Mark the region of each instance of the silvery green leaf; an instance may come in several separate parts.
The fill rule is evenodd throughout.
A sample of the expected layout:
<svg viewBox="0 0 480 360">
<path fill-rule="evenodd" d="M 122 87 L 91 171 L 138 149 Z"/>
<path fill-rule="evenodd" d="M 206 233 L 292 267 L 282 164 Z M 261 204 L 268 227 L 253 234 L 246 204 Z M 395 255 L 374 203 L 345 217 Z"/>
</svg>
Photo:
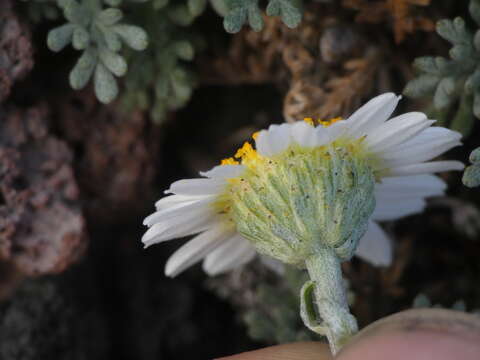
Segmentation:
<svg viewBox="0 0 480 360">
<path fill-rule="evenodd" d="M 250 26 L 254 31 L 258 32 L 262 30 L 264 23 L 262 15 L 258 7 L 257 6 L 253 6 L 248 9 L 248 21 Z"/>
<path fill-rule="evenodd" d="M 73 35 L 72 42 L 73 47 L 78 50 L 83 50 L 87 48 L 89 44 L 90 40 L 90 36 L 88 32 L 87 32 L 85 28 L 78 26 L 74 29 Z"/>
<path fill-rule="evenodd" d="M 177 56 L 183 60 L 187 60 L 188 61 L 193 59 L 194 55 L 194 48 L 192 44 L 188 41 L 179 41 L 174 44 L 174 49 Z"/>
<path fill-rule="evenodd" d="M 171 82 L 172 88 L 176 96 L 179 100 L 182 103 L 190 98 L 192 92 L 192 88 L 188 78 L 188 74 L 181 68 L 177 68 L 171 75 Z"/>
<path fill-rule="evenodd" d="M 437 31 L 440 36 L 454 44 L 459 43 L 464 43 L 469 41 L 472 35 L 466 30 L 465 26 L 465 22 L 462 18 L 458 17 L 453 20 L 453 21 L 446 19 L 441 20 L 437 22 Z"/>
<path fill-rule="evenodd" d="M 164 8 L 167 4 L 168 6 L 169 1 L 170 0 L 153 0 L 153 6 L 155 10 L 158 10 Z"/>
<path fill-rule="evenodd" d="M 472 129 L 473 123 L 472 104 L 473 100 L 472 99 L 472 95 L 463 94 L 460 100 L 460 104 L 458 110 L 455 115 L 450 125 L 450 128 L 461 133 L 465 136 L 469 135 Z"/>
<path fill-rule="evenodd" d="M 269 16 L 281 16 L 282 10 L 282 1 L 276 0 L 270 0 L 267 6 L 266 13 Z"/>
<path fill-rule="evenodd" d="M 450 49 L 449 53 L 451 58 L 457 61 L 469 61 L 472 57 L 474 52 L 471 43 L 462 43 L 454 46 Z"/>
<path fill-rule="evenodd" d="M 474 164 L 479 163 L 480 163 L 480 147 L 472 151 L 469 157 L 469 161 Z"/>
<path fill-rule="evenodd" d="M 469 7 L 469 11 L 471 16 L 480 27 L 480 0 L 470 0 Z"/>
<path fill-rule="evenodd" d="M 49 31 L 47 38 L 47 45 L 49 49 L 55 52 L 59 52 L 60 51 L 71 42 L 75 25 L 71 24 L 66 24 L 59 27 L 53 29 Z"/>
<path fill-rule="evenodd" d="M 464 92 L 467 94 L 472 94 L 474 90 L 474 87 L 476 83 L 475 78 L 475 72 L 474 74 L 470 75 L 465 82 L 464 87 Z"/>
<path fill-rule="evenodd" d="M 479 91 L 475 91 L 474 96 L 473 107 L 473 111 L 474 115 L 478 118 L 480 118 L 480 93 Z"/>
<path fill-rule="evenodd" d="M 103 34 L 103 38 L 109 50 L 116 52 L 120 51 L 122 47 L 122 42 L 119 36 L 116 32 L 112 31 L 105 31 Z"/>
<path fill-rule="evenodd" d="M 228 11 L 228 7 L 225 0 L 210 0 L 210 3 L 212 7 L 217 14 L 222 17 L 224 17 L 227 15 Z"/>
<path fill-rule="evenodd" d="M 256 31 L 259 31 L 263 25 L 263 21 L 260 10 L 258 7 L 258 0 L 225 0 L 229 10 L 227 14 L 224 19 L 224 26 L 226 31 L 230 33 L 235 33 L 239 31 L 247 20 L 252 28 Z"/>
<path fill-rule="evenodd" d="M 430 56 L 425 56 L 423 57 L 419 57 L 415 59 L 413 65 L 417 70 L 425 72 L 430 74 L 437 75 L 440 73 L 439 69 L 437 65 L 437 62 L 435 58 Z"/>
<path fill-rule="evenodd" d="M 160 98 L 167 98 L 169 93 L 170 86 L 169 81 L 169 77 L 167 76 L 160 76 L 157 80 L 155 84 L 155 92 L 157 97 Z"/>
<path fill-rule="evenodd" d="M 90 22 L 91 18 L 91 14 L 89 10 L 84 6 L 83 6 L 74 0 L 70 1 L 65 1 L 63 5 L 64 15 L 69 22 L 74 24 L 86 26 Z"/>
<path fill-rule="evenodd" d="M 122 0 L 104 0 L 104 1 L 107 5 L 115 7 L 120 5 L 122 2 Z"/>
<path fill-rule="evenodd" d="M 70 5 L 70 3 L 75 3 L 76 0 L 56 0 L 56 2 L 57 6 L 63 9 L 64 8 Z"/>
<path fill-rule="evenodd" d="M 168 9 L 168 15 L 171 20 L 176 24 L 180 26 L 188 26 L 192 24 L 195 18 L 195 16 L 191 13 L 189 9 L 185 4 L 182 4 Z"/>
<path fill-rule="evenodd" d="M 225 30 L 229 33 L 236 33 L 240 31 L 247 18 L 247 10 L 243 8 L 242 9 L 238 9 L 229 11 L 227 15 L 225 17 L 223 23 Z"/>
<path fill-rule="evenodd" d="M 78 90 L 84 88 L 90 79 L 94 71 L 97 61 L 96 56 L 92 49 L 86 49 L 83 53 L 70 73 L 69 78 L 70 85 L 73 89 Z"/>
<path fill-rule="evenodd" d="M 127 71 L 127 64 L 124 58 L 120 55 L 116 53 L 106 49 L 101 49 L 99 53 L 100 58 L 109 71 L 115 75 L 120 77 L 124 75 Z"/>
<path fill-rule="evenodd" d="M 292 0 L 270 0 L 266 10 L 267 16 L 281 16 L 283 22 L 290 28 L 294 28 L 298 26 L 302 18 L 302 14 L 298 6 L 296 6 Z"/>
<path fill-rule="evenodd" d="M 98 21 L 103 24 L 108 26 L 113 25 L 117 23 L 121 20 L 123 16 L 123 12 L 119 9 L 115 8 L 109 8 L 100 12 L 97 16 L 97 21 Z"/>
<path fill-rule="evenodd" d="M 98 63 L 95 70 L 94 85 L 95 93 L 97 97 L 102 103 L 107 104 L 114 100 L 118 94 L 118 86 L 116 80 L 113 75 L 102 63 Z"/>
<path fill-rule="evenodd" d="M 480 50 L 480 30 L 477 30 L 475 33 L 473 40 L 473 43 L 476 51 L 479 52 Z"/>
<path fill-rule="evenodd" d="M 140 51 L 145 49 L 148 45 L 148 37 L 145 31 L 141 28 L 137 26 L 123 24 L 119 24 L 114 26 L 115 32 L 122 38 L 125 43 L 133 49 Z"/>
<path fill-rule="evenodd" d="M 475 165 L 468 166 L 465 170 L 462 179 L 463 184 L 466 186 L 471 188 L 476 187 L 480 185 L 480 165 L 473 164 Z"/>
<path fill-rule="evenodd" d="M 439 83 L 435 92 L 434 99 L 434 104 L 437 109 L 445 109 L 451 104 L 454 99 L 452 95 L 455 93 L 455 79 L 451 77 L 443 78 Z"/>
<path fill-rule="evenodd" d="M 427 74 L 418 77 L 410 81 L 406 86 L 403 92 L 407 96 L 415 98 L 431 95 L 434 91 L 436 87 L 440 80 L 438 76 Z"/>
<path fill-rule="evenodd" d="M 435 63 L 437 68 L 439 72 L 448 72 L 450 65 L 450 61 L 442 57 L 435 57 Z"/>
<path fill-rule="evenodd" d="M 159 124 L 163 122 L 166 118 L 167 112 L 167 107 L 165 103 L 161 101 L 157 101 L 154 106 L 151 112 L 152 120 L 155 124 Z"/>
<path fill-rule="evenodd" d="M 207 0 L 188 0 L 187 4 L 190 12 L 194 17 L 196 17 L 203 13 L 203 12 L 205 9 L 207 4 Z"/>
</svg>

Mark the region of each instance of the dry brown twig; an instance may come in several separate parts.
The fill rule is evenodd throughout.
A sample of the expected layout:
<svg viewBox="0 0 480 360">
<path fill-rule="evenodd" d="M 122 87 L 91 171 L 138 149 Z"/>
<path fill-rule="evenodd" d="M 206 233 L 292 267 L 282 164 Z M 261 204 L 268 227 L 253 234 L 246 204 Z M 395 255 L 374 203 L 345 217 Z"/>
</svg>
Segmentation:
<svg viewBox="0 0 480 360">
<path fill-rule="evenodd" d="M 326 119 L 338 116 L 347 116 L 352 110 L 358 106 L 364 96 L 372 91 L 375 84 L 373 80 L 377 71 L 381 65 L 381 58 L 378 49 L 371 47 L 363 57 L 348 60 L 344 63 L 343 67 L 346 73 L 340 76 L 331 78 L 322 85 L 315 85 L 307 80 L 303 79 L 294 80 L 292 85 L 286 96 L 284 104 L 284 117 L 290 121 L 301 119 L 305 117 L 311 117 L 319 119 Z"/>
<path fill-rule="evenodd" d="M 396 44 L 400 43 L 405 39 L 407 35 L 419 30 L 426 31 L 434 31 L 435 25 L 433 21 L 423 16 L 417 16 L 413 14 L 412 6 L 428 6 L 432 0 L 387 0 L 381 1 L 359 0 L 343 0 L 342 6 L 359 11 L 355 18 L 356 22 L 361 23 L 378 23 L 386 21 L 393 21 L 393 28 Z"/>
<path fill-rule="evenodd" d="M 264 29 L 258 33 L 251 30 L 244 30 L 234 37 L 227 57 L 219 57 L 213 65 L 213 76 L 207 75 L 207 82 L 218 80 L 224 84 L 255 83 L 274 83 L 283 87 L 287 83 L 288 89 L 284 102 L 283 113 L 286 121 L 294 121 L 306 117 L 327 118 L 347 115 L 364 100 L 368 97 L 377 84 L 374 80 L 380 70 L 384 56 L 378 47 L 369 43 L 354 26 L 341 23 L 335 16 L 323 15 L 321 22 L 318 17 L 318 8 L 308 9 L 300 26 L 294 30 L 286 29 L 279 19 L 266 17 Z"/>
</svg>

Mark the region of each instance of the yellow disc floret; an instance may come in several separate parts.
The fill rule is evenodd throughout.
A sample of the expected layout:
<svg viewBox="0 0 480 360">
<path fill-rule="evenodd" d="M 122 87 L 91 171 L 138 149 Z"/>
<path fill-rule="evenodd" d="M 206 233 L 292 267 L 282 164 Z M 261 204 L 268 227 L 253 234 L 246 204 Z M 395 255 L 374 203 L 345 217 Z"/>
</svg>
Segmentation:
<svg viewBox="0 0 480 360">
<path fill-rule="evenodd" d="M 238 165 L 239 163 L 240 162 L 236 160 L 232 157 L 231 157 L 229 158 L 228 158 L 221 160 L 221 165 Z"/>
<path fill-rule="evenodd" d="M 245 165 L 249 167 L 255 167 L 260 161 L 261 163 L 261 158 L 262 158 L 249 142 L 245 142 L 243 146 L 239 149 L 237 151 L 234 157 L 241 160 L 242 165 Z"/>
<path fill-rule="evenodd" d="M 337 117 L 326 120 L 319 119 L 315 120 L 314 119 L 310 117 L 307 117 L 303 119 L 303 121 L 314 127 L 317 125 L 320 125 L 324 127 L 327 127 L 343 119 L 342 117 Z"/>
<path fill-rule="evenodd" d="M 303 121 L 312 126 L 315 126 L 315 122 L 314 122 L 313 118 L 309 117 L 307 117 L 303 119 Z"/>
<path fill-rule="evenodd" d="M 343 119 L 342 117 L 334 117 L 336 118 L 332 118 L 328 120 L 326 120 L 324 121 L 320 119 L 318 120 L 318 124 L 324 126 L 322 127 L 327 127 Z"/>
</svg>

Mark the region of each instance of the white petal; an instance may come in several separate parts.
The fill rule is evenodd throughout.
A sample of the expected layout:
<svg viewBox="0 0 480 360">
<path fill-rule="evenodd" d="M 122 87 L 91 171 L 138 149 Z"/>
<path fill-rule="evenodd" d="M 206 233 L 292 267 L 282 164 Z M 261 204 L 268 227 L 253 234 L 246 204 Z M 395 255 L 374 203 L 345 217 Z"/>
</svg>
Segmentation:
<svg viewBox="0 0 480 360">
<path fill-rule="evenodd" d="M 325 138 L 325 140 L 321 139 L 323 141 L 316 146 L 324 145 L 326 143 L 334 141 L 339 138 L 346 134 L 349 130 L 349 123 L 343 120 L 334 123 L 324 128 L 320 126 L 317 127 L 317 131 L 322 132 L 322 133 Z"/>
<path fill-rule="evenodd" d="M 460 141 L 456 140 L 445 142 L 444 139 L 439 139 L 434 142 L 420 144 L 394 152 L 390 151 L 383 154 L 382 157 L 384 161 L 383 167 L 389 168 L 416 163 L 419 163 L 430 160 L 444 153 L 452 148 L 462 144 Z"/>
<path fill-rule="evenodd" d="M 422 144 L 427 143 L 433 142 L 440 139 L 445 140 L 445 142 L 456 140 L 460 140 L 462 136 L 460 133 L 441 127 L 437 126 L 433 126 L 426 129 L 421 132 L 416 136 L 409 140 L 391 149 L 392 151 L 397 150 L 405 149 Z"/>
<path fill-rule="evenodd" d="M 206 257 L 203 263 L 203 268 L 206 273 L 212 276 L 229 271 L 250 261 L 255 257 L 256 252 L 252 245 L 244 238 L 241 235 L 237 234 L 232 237 L 223 243 Z"/>
<path fill-rule="evenodd" d="M 176 195 L 170 195 L 162 198 L 155 203 L 155 206 L 157 210 L 161 210 L 179 204 L 192 202 L 208 197 L 213 195 L 202 196 Z"/>
<path fill-rule="evenodd" d="M 370 221 L 367 232 L 365 234 L 360 240 L 355 255 L 368 262 L 376 266 L 389 266 L 392 261 L 392 244 L 390 239 L 377 223 Z"/>
<path fill-rule="evenodd" d="M 421 162 L 430 160 L 456 146 L 460 145 L 461 134 L 442 127 L 429 127 L 418 134 L 414 137 L 398 145 L 388 149 L 382 154 L 386 167 L 391 168 L 391 167 Z"/>
<path fill-rule="evenodd" d="M 233 230 L 227 230 L 222 226 L 216 226 L 209 230 L 204 232 L 189 241 L 179 249 L 169 258 L 165 267 L 165 274 L 170 277 L 174 277 L 189 267 L 200 261 L 219 246 L 232 235 Z"/>
<path fill-rule="evenodd" d="M 348 135 L 355 137 L 360 137 L 366 134 L 371 130 L 376 128 L 388 119 L 393 112 L 397 104 L 401 97 L 397 97 L 394 93 L 385 93 L 372 99 L 356 111 L 347 119 L 348 125 Z"/>
<path fill-rule="evenodd" d="M 377 205 L 372 215 L 372 219 L 380 221 L 391 220 L 421 212 L 425 207 L 426 203 L 423 198 L 443 195 L 447 185 L 438 177 L 431 175 L 416 175 L 410 176 L 388 178 L 384 178 L 381 183 L 376 185 L 375 190 L 375 194 Z"/>
<path fill-rule="evenodd" d="M 291 132 L 292 140 L 296 142 L 299 145 L 303 147 L 312 147 L 316 146 L 316 142 L 315 127 L 309 124 L 304 121 L 298 121 L 291 126 Z"/>
<path fill-rule="evenodd" d="M 203 212 L 199 214 L 192 213 L 186 216 L 179 216 L 170 220 L 157 223 L 150 227 L 142 237 L 142 241 L 146 247 L 161 242 L 198 233 L 212 226 L 217 215 L 212 212 Z"/>
<path fill-rule="evenodd" d="M 426 205 L 426 201 L 422 198 L 411 198 L 407 199 L 403 199 L 402 201 L 397 201 L 395 202 L 387 199 L 383 201 L 378 201 L 372 215 L 372 219 L 378 221 L 385 221 L 397 219 L 406 216 L 422 212 Z"/>
<path fill-rule="evenodd" d="M 144 219 L 143 224 L 149 227 L 158 222 L 162 221 L 166 221 L 178 216 L 198 215 L 203 212 L 211 211 L 210 207 L 211 203 L 215 201 L 217 197 L 215 196 L 210 196 L 203 199 L 197 200 L 196 201 L 179 203 L 171 206 L 167 208 L 162 209 L 150 215 Z"/>
<path fill-rule="evenodd" d="M 242 165 L 235 165 L 231 164 L 233 165 L 220 165 L 216 166 L 210 170 L 205 172 L 200 172 L 200 175 L 205 177 L 212 178 L 222 178 L 222 179 L 239 177 L 243 172 L 246 168 Z"/>
<path fill-rule="evenodd" d="M 377 202 L 390 201 L 400 201 L 403 199 L 420 198 L 443 195 L 447 187 L 444 181 L 436 176 L 427 174 L 425 175 L 418 175 L 398 177 L 384 178 L 381 183 L 375 185 L 375 197 Z"/>
<path fill-rule="evenodd" d="M 464 169 L 464 164 L 458 161 L 435 161 L 431 162 L 427 162 L 396 167 L 392 168 L 386 176 L 400 176 L 422 174 L 441 172 L 446 171 L 457 170 L 459 171 Z"/>
<path fill-rule="evenodd" d="M 390 120 L 367 135 L 367 141 L 372 151 L 379 153 L 379 152 L 395 146 L 413 137 L 435 122 L 432 120 L 428 120 L 425 114 L 417 112 L 413 112 L 411 113 L 404 114 Z"/>
<path fill-rule="evenodd" d="M 224 179 L 208 179 L 198 178 L 196 179 L 185 179 L 177 181 L 171 184 L 170 189 L 164 192 L 167 193 L 171 193 L 183 195 L 212 195 L 220 193 L 225 187 L 226 183 Z"/>
<path fill-rule="evenodd" d="M 332 133 L 332 131 L 327 130 L 331 127 L 327 127 L 319 126 L 315 127 L 303 121 L 299 121 L 291 126 L 291 132 L 292 140 L 298 144 L 303 147 L 315 147 L 324 145 L 331 141 L 331 136 L 328 135 Z"/>
<path fill-rule="evenodd" d="M 263 156 L 270 157 L 280 153 L 290 146 L 291 140 L 290 132 L 291 124 L 283 124 L 281 125 L 271 125 L 268 130 L 262 130 L 259 134 L 256 140 L 256 148 L 259 154 Z"/>
</svg>

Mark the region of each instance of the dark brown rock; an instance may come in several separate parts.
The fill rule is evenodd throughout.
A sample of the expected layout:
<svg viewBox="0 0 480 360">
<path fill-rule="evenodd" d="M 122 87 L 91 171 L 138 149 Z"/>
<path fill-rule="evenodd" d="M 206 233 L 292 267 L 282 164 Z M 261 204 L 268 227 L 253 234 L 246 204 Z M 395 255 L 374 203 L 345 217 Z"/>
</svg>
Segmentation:
<svg viewBox="0 0 480 360">
<path fill-rule="evenodd" d="M 6 99 L 11 92 L 11 88 L 15 82 L 22 79 L 33 67 L 33 53 L 31 41 L 31 34 L 26 24 L 22 23 L 16 15 L 13 9 L 13 1 L 9 0 L 2 0 L 0 3 L 0 102 Z"/>
<path fill-rule="evenodd" d="M 84 201 L 86 205 L 87 217 L 93 223 L 111 224 L 133 216 L 136 212 L 140 218 L 145 213 L 145 200 L 150 199 L 157 167 L 158 148 L 162 140 L 160 127 L 154 124 L 140 111 L 131 113 L 125 112 L 117 105 L 105 106 L 99 103 L 91 92 L 85 91 L 71 94 L 59 102 L 58 125 L 65 139 L 78 150 L 75 170 Z"/>
<path fill-rule="evenodd" d="M 79 193 L 71 165 L 72 161 L 72 153 L 66 144 L 50 134 L 47 124 L 48 111 L 46 106 L 42 105 L 23 110 L 12 108 L 6 111 L 0 111 L 0 259 L 11 263 L 21 272 L 29 276 L 61 272 L 80 257 L 86 246 L 85 222 L 79 204 Z"/>
</svg>

